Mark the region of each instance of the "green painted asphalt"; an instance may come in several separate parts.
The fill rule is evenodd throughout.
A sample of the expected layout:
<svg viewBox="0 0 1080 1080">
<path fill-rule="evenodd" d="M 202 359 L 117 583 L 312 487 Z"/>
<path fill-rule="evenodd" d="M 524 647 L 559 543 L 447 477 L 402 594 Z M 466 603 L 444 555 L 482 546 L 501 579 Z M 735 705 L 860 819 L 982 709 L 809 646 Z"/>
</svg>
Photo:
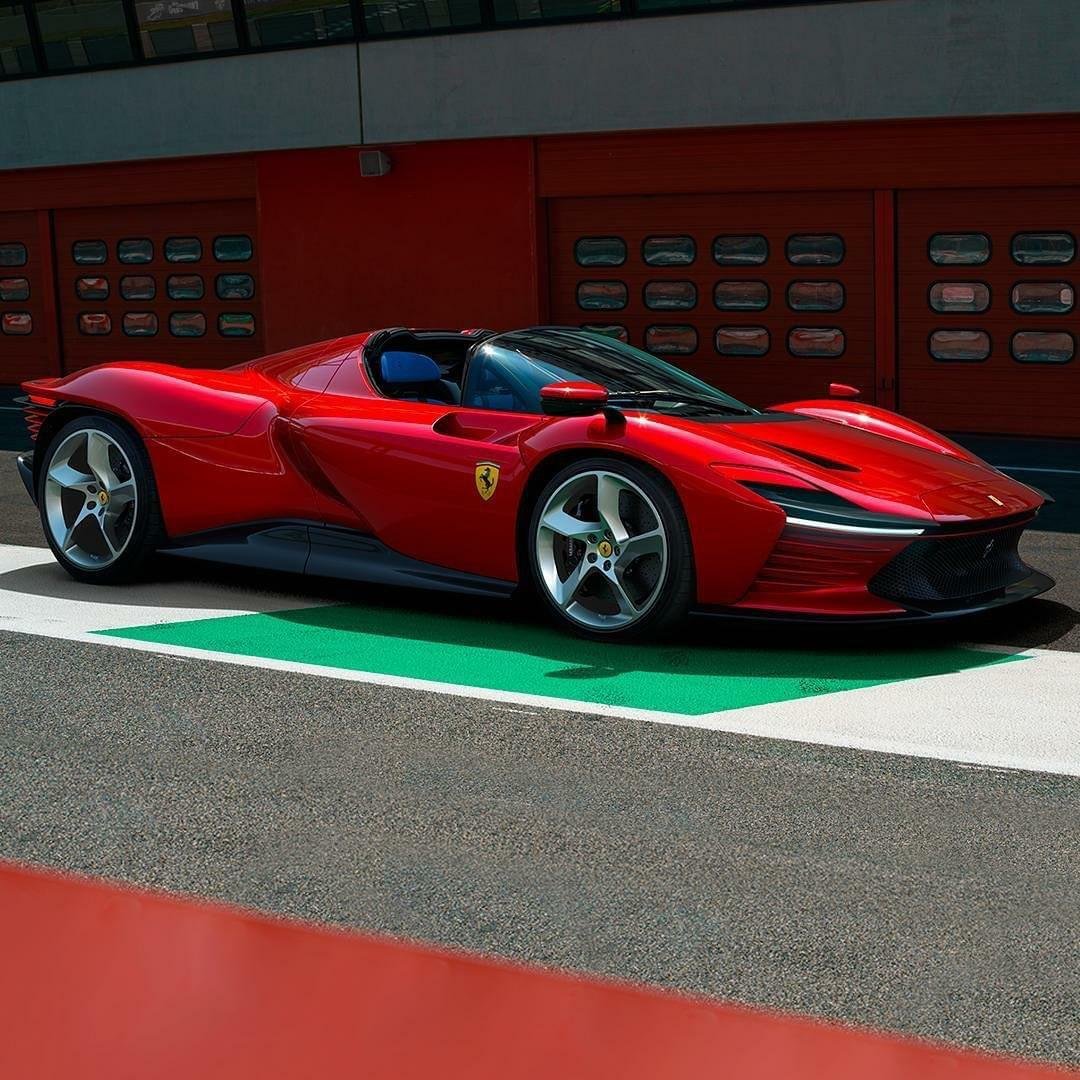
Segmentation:
<svg viewBox="0 0 1080 1080">
<path fill-rule="evenodd" d="M 540 624 L 507 622 L 440 613 L 347 605 L 216 618 L 101 631 L 104 635 L 246 656 L 286 661 L 612 706 L 697 715 L 966 670 L 1016 658 L 951 646 L 911 650 L 842 650 L 752 649 L 686 644 L 618 644 L 577 639 Z"/>
</svg>

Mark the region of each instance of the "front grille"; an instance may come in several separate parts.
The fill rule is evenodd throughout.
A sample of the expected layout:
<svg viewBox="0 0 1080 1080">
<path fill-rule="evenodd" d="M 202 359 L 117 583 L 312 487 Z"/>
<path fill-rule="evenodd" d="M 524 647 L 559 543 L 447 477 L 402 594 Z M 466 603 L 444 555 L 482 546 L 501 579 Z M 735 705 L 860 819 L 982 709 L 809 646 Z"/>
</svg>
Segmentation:
<svg viewBox="0 0 1080 1080">
<path fill-rule="evenodd" d="M 1021 525 L 955 537 L 929 538 L 912 542 L 876 574 L 869 582 L 869 590 L 879 597 L 905 604 L 926 605 L 932 608 L 958 607 L 1000 592 L 1024 578 L 1031 572 L 1019 555 L 1018 542 L 1025 527 Z"/>
</svg>

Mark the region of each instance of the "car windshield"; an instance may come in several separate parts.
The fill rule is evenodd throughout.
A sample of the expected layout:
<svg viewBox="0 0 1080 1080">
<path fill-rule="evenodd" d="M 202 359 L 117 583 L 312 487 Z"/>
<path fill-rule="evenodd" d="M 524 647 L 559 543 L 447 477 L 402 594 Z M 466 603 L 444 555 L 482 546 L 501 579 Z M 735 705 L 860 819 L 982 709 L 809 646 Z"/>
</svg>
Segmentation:
<svg viewBox="0 0 1080 1080">
<path fill-rule="evenodd" d="M 607 388 L 611 404 L 689 415 L 710 414 L 749 415 L 756 411 L 722 391 L 653 355 L 599 333 L 560 328 L 541 328 L 504 333 L 490 338 L 480 345 L 469 362 L 462 399 L 465 406 L 520 412 L 541 413 L 540 388 L 557 381 L 590 381 Z"/>
</svg>

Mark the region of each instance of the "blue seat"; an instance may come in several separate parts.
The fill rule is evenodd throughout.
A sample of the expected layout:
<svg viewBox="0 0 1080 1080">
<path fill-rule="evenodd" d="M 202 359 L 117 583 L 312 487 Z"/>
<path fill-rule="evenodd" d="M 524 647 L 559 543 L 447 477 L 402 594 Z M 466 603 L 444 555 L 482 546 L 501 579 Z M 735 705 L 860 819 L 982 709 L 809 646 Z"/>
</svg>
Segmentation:
<svg viewBox="0 0 1080 1080">
<path fill-rule="evenodd" d="M 440 404 L 458 404 L 460 400 L 460 390 L 455 384 L 442 378 L 440 369 L 433 359 L 423 354 L 414 352 L 389 350 L 381 354 L 379 360 L 379 370 L 382 383 L 390 395 L 397 398 Z"/>
</svg>

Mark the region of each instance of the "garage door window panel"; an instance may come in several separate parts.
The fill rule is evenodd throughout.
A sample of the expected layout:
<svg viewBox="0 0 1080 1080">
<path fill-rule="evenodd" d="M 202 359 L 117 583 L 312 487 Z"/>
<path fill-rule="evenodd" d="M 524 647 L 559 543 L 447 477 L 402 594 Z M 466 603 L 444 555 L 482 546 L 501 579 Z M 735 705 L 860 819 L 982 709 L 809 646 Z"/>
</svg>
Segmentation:
<svg viewBox="0 0 1080 1080">
<path fill-rule="evenodd" d="M 629 344 L 629 333 L 625 326 L 617 324 L 583 324 L 581 329 L 613 338 L 625 344 Z"/>
<path fill-rule="evenodd" d="M 790 309 L 796 311 L 823 312 L 834 312 L 842 310 L 845 304 L 845 288 L 839 281 L 796 281 L 790 283 L 787 290 L 787 303 Z"/>
<path fill-rule="evenodd" d="M 186 312 L 172 312 L 169 319 L 169 328 L 172 335 L 179 338 L 196 338 L 204 336 L 206 332 L 206 316 L 200 312 L 184 311 Z"/>
<path fill-rule="evenodd" d="M 255 293 L 255 285 L 254 278 L 248 274 L 221 274 L 216 277 L 215 284 L 215 295 L 222 300 L 247 300 L 253 298 Z"/>
<path fill-rule="evenodd" d="M 724 356 L 741 357 L 758 357 L 766 355 L 770 348 L 770 332 L 765 326 L 721 326 L 715 332 L 715 346 L 717 353 Z"/>
<path fill-rule="evenodd" d="M 575 242 L 574 255 L 576 264 L 583 267 L 617 267 L 626 263 L 627 249 L 625 241 L 618 237 L 608 236 L 606 237 L 582 237 Z"/>
<path fill-rule="evenodd" d="M 721 311 L 759 311 L 767 308 L 771 299 L 769 286 L 766 282 L 755 280 L 727 280 L 716 282 L 713 295 L 714 306 Z"/>
<path fill-rule="evenodd" d="M 108 279 L 100 276 L 87 276 L 78 278 L 75 283 L 77 298 L 86 301 L 102 301 L 108 298 L 110 290 Z"/>
<path fill-rule="evenodd" d="M 629 295 L 627 285 L 620 281 L 585 281 L 578 284 L 577 291 L 577 304 L 583 310 L 621 310 L 627 306 Z"/>
<path fill-rule="evenodd" d="M 33 321 L 30 312 L 5 312 L 0 318 L 0 333 L 11 336 L 27 336 L 33 332 Z"/>
<path fill-rule="evenodd" d="M 698 345 L 698 335 L 696 329 L 689 325 L 654 325 L 647 328 L 645 334 L 645 348 L 650 352 L 659 355 L 689 355 L 697 351 Z"/>
<path fill-rule="evenodd" d="M 5 277 L 0 279 L 0 301 L 7 302 L 16 302 L 28 300 L 30 296 L 30 286 L 29 279 L 24 277 Z"/>
<path fill-rule="evenodd" d="M 117 245 L 117 259 L 124 264 L 146 264 L 152 262 L 154 255 L 154 247 L 151 240 L 144 238 L 122 239 Z"/>
<path fill-rule="evenodd" d="M 942 328 L 932 332 L 929 339 L 928 348 L 932 359 L 943 362 L 982 362 L 990 356 L 992 348 L 990 333 L 979 329 L 954 329 Z"/>
<path fill-rule="evenodd" d="M 141 301 L 154 300 L 156 293 L 156 286 L 155 279 L 148 275 L 129 275 L 121 278 L 119 285 L 120 294 L 123 299 L 129 301 Z"/>
<path fill-rule="evenodd" d="M 28 259 L 27 249 L 24 244 L 17 242 L 5 242 L 0 244 L 0 267 L 17 267 L 26 266 Z"/>
<path fill-rule="evenodd" d="M 201 240 L 195 237 L 171 237 L 166 240 L 164 247 L 165 260 L 171 263 L 189 263 L 201 261 L 202 256 L 202 245 Z"/>
<path fill-rule="evenodd" d="M 202 276 L 194 274 L 185 274 L 183 275 L 172 275 L 167 278 L 166 287 L 168 298 L 175 300 L 198 300 L 203 298 L 205 289 Z"/>
<path fill-rule="evenodd" d="M 225 235 L 216 237 L 213 242 L 213 255 L 215 260 L 219 262 L 246 262 L 251 260 L 253 256 L 253 244 L 251 238 L 246 235 Z"/>
<path fill-rule="evenodd" d="M 72 259 L 76 265 L 101 265 L 107 262 L 108 256 L 108 248 L 104 241 L 98 240 L 81 240 L 73 242 L 72 251 Z"/>
<path fill-rule="evenodd" d="M 991 301 L 991 291 L 988 284 L 981 282 L 935 282 L 930 287 L 928 297 L 929 306 L 933 311 L 941 313 L 981 313 L 989 308 Z"/>
<path fill-rule="evenodd" d="M 1072 360 L 1075 352 L 1075 341 L 1072 334 L 1066 331 L 1025 331 L 1014 333 L 1011 342 L 1011 351 L 1013 359 L 1021 363 L 1036 364 L 1064 364 Z"/>
<path fill-rule="evenodd" d="M 697 288 L 691 281 L 650 281 L 643 288 L 643 301 L 646 308 L 656 311 L 691 310 L 697 305 Z"/>
<path fill-rule="evenodd" d="M 112 323 L 110 315 L 105 312 L 84 312 L 79 315 L 77 322 L 79 333 L 86 336 L 104 336 L 112 333 Z"/>
<path fill-rule="evenodd" d="M 642 258 L 647 265 L 656 267 L 687 266 L 693 264 L 696 258 L 696 243 L 691 236 L 651 236 L 644 240 L 642 246 Z"/>
<path fill-rule="evenodd" d="M 843 355 L 846 346 L 845 335 L 841 329 L 833 327 L 794 327 L 788 333 L 788 349 L 792 355 L 804 358 L 813 358 L 838 357 Z"/>
<path fill-rule="evenodd" d="M 769 257 L 769 243 L 765 236 L 757 234 L 723 235 L 714 238 L 712 248 L 713 259 L 719 266 L 753 266 L 765 264 Z"/>
<path fill-rule="evenodd" d="M 1051 281 L 1045 282 L 1031 281 L 1015 283 L 1011 291 L 1011 307 L 1018 313 L 1028 315 L 1054 315 L 1067 313 L 1073 310 L 1075 299 L 1074 289 L 1069 282 Z"/>
<path fill-rule="evenodd" d="M 157 335 L 159 327 L 157 314 L 150 312 L 129 312 L 124 314 L 122 322 L 122 330 L 125 335 L 131 337 L 145 337 Z"/>
<path fill-rule="evenodd" d="M 930 237 L 928 248 L 929 260 L 936 265 L 982 265 L 989 261 L 992 252 L 990 238 L 984 233 L 975 232 L 971 233 L 938 233 Z"/>
<path fill-rule="evenodd" d="M 843 238 L 836 234 L 794 234 L 788 238 L 786 245 L 786 254 L 789 264 L 800 266 L 815 266 L 838 265 L 843 261 L 846 249 Z"/>
<path fill-rule="evenodd" d="M 241 312 L 221 313 L 218 318 L 218 330 L 222 337 L 252 337 L 255 332 L 255 322 L 254 317 L 251 313 Z"/>
<path fill-rule="evenodd" d="M 1032 266 L 1045 265 L 1062 265 L 1070 263 L 1076 258 L 1076 239 L 1071 233 L 1063 231 L 1059 232 L 1037 232 L 1019 233 L 1011 239 L 1011 254 L 1014 262 L 1020 265 Z"/>
</svg>

